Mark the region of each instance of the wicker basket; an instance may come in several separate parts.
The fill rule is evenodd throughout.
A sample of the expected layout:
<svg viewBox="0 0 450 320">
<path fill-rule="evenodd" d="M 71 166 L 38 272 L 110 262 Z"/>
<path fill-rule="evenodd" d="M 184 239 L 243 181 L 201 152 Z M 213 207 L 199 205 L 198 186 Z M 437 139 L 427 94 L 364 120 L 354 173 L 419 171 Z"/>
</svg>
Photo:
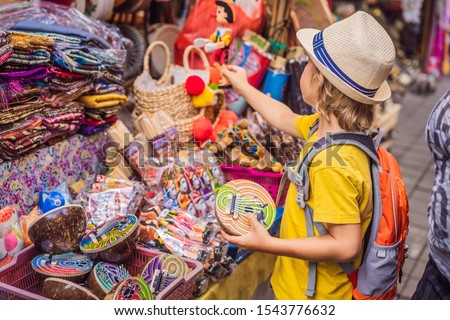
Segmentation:
<svg viewBox="0 0 450 320">
<path fill-rule="evenodd" d="M 142 95 L 138 96 L 139 92 L 144 92 L 135 85 L 136 107 L 131 116 L 135 119 L 144 113 L 153 113 L 159 110 L 162 110 L 171 116 L 174 121 L 179 133 L 180 142 L 190 142 L 194 139 L 192 131 L 194 123 L 198 120 L 205 117 L 205 108 L 197 108 L 192 105 L 191 98 L 187 93 L 185 89 L 185 82 L 165 88 L 157 90 L 150 94 L 150 91 L 146 91 L 148 96 L 170 88 L 170 93 L 174 98 L 176 94 L 180 97 L 181 93 L 189 98 L 189 107 L 185 107 L 184 104 L 173 104 L 166 101 L 155 104 L 148 104 L 143 105 L 141 101 L 151 101 Z M 210 66 L 204 52 L 192 45 L 187 47 L 184 53 L 183 61 L 184 67 L 166 65 L 165 73 L 157 83 L 164 83 L 171 69 L 179 68 L 183 68 L 186 75 L 195 74 L 201 76 L 208 84 L 210 80 L 209 69 Z M 200 57 L 204 64 L 205 72 L 198 70 L 191 70 L 189 66 L 189 55 L 192 51 L 196 52 Z M 145 57 L 144 66 L 148 71 L 148 59 L 150 54 L 154 47 L 150 46 L 147 50 Z M 166 50 L 166 54 L 170 54 L 168 48 L 163 44 Z M 151 45 L 160 45 L 159 42 L 155 42 Z M 174 86 L 178 92 L 174 93 Z M 221 93 L 221 91 L 217 91 L 215 94 Z"/>
<path fill-rule="evenodd" d="M 144 58 L 144 71 L 136 80 L 134 84 L 134 90 L 137 114 L 140 114 L 144 112 L 153 113 L 159 110 L 163 110 L 172 117 L 175 121 L 185 119 L 198 114 L 201 110 L 196 109 L 192 104 L 191 98 L 185 90 L 185 82 L 183 81 L 175 84 L 171 84 L 172 78 L 170 71 L 170 53 L 167 45 L 160 41 L 155 41 L 147 49 Z M 166 55 L 166 63 L 164 73 L 160 79 L 154 82 L 158 85 L 166 85 L 162 88 L 153 90 L 147 90 L 139 85 L 145 74 L 150 74 L 149 65 L 149 58 L 152 51 L 157 46 L 163 47 Z"/>
</svg>

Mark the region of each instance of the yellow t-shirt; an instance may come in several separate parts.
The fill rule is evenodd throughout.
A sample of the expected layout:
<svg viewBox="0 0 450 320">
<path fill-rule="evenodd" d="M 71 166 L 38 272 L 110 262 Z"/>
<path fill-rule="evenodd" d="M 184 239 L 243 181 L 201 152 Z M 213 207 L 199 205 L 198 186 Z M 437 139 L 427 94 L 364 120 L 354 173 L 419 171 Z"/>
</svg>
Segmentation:
<svg viewBox="0 0 450 320">
<path fill-rule="evenodd" d="M 357 147 L 351 146 L 334 146 L 318 154 L 314 159 L 309 171 L 311 185 L 310 190 L 310 198 L 307 202 L 314 211 L 314 220 L 317 222 L 337 224 L 350 224 L 361 223 L 363 232 L 361 239 L 369 226 L 372 214 L 372 191 L 369 159 L 367 155 Z M 307 288 L 308 272 L 308 261 L 281 256 L 277 258 L 271 282 L 276 298 L 282 300 L 311 299 L 304 294 Z M 333 300 L 352 299 L 352 286 L 347 276 L 338 263 L 320 262 L 317 265 L 316 292 L 312 299 Z M 304 211 L 296 202 L 297 193 L 296 186 L 291 183 L 286 200 L 284 216 L 281 223 L 280 238 L 288 239 L 305 238 L 307 234 Z M 302 139 L 307 139 L 310 127 L 315 123 L 320 115 L 316 114 L 309 116 L 297 116 L 296 121 L 296 127 Z M 299 158 L 319 139 L 315 133 L 307 142 Z M 353 264 L 356 269 L 360 265 L 363 252 Z M 318 235 L 317 230 L 314 235 Z"/>
</svg>

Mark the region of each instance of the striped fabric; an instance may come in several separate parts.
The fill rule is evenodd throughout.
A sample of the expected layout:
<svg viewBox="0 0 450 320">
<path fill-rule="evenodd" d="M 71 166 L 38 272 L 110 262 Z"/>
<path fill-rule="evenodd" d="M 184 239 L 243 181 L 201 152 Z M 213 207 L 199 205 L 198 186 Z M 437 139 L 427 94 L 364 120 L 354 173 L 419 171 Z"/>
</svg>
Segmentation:
<svg viewBox="0 0 450 320">
<path fill-rule="evenodd" d="M 327 51 L 324 45 L 323 30 L 314 36 L 313 43 L 314 52 L 318 60 L 332 72 L 343 81 L 348 85 L 357 91 L 366 96 L 372 98 L 374 97 L 379 88 L 373 89 L 368 89 L 361 86 L 354 81 L 343 72 L 336 64 L 330 56 Z"/>
</svg>

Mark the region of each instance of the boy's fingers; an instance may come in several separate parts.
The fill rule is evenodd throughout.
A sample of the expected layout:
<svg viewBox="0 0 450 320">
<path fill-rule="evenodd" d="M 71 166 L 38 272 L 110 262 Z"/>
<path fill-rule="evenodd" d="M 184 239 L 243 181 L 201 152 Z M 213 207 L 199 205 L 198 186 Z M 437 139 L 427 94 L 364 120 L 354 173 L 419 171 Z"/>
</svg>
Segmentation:
<svg viewBox="0 0 450 320">
<path fill-rule="evenodd" d="M 255 227 L 259 225 L 260 224 L 258 220 L 257 220 L 255 215 L 251 213 L 248 213 L 246 216 L 250 223 L 251 227 Z"/>
</svg>

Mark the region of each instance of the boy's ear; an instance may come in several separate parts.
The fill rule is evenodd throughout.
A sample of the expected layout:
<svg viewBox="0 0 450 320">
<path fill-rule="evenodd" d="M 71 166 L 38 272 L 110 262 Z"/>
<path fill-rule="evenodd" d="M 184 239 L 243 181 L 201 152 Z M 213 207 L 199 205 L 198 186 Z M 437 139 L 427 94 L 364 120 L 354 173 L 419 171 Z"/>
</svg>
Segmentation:
<svg viewBox="0 0 450 320">
<path fill-rule="evenodd" d="M 320 72 L 319 71 L 318 78 L 319 85 L 322 85 L 324 81 L 324 77 L 322 73 Z"/>
</svg>

